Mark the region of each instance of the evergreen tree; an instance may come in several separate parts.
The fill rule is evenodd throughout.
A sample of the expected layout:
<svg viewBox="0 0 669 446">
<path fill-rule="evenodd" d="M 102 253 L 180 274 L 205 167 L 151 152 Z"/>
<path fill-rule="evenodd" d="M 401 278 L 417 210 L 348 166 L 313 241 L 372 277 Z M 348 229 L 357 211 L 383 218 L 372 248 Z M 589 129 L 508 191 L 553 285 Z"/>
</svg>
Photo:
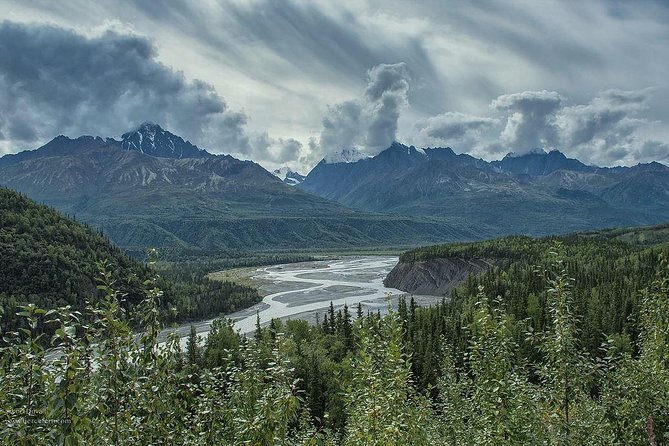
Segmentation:
<svg viewBox="0 0 669 446">
<path fill-rule="evenodd" d="M 198 344 L 198 338 L 195 326 L 191 324 L 190 329 L 189 335 L 186 346 L 186 353 L 188 360 L 188 364 L 194 367 L 200 364 L 200 348 Z"/>
<path fill-rule="evenodd" d="M 330 323 L 329 329 L 329 333 L 334 334 L 336 331 L 336 319 L 334 307 L 332 301 L 330 301 L 329 312 L 329 325 Z"/>
</svg>

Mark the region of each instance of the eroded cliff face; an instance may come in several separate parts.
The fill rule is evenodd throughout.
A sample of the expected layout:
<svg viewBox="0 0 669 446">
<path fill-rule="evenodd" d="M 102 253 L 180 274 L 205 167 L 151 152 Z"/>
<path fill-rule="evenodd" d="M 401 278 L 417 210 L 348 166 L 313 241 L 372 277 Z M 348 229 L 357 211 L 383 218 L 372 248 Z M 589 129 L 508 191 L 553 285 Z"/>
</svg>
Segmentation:
<svg viewBox="0 0 669 446">
<path fill-rule="evenodd" d="M 393 268 L 384 281 L 384 286 L 395 288 L 412 294 L 440 296 L 446 295 L 449 290 L 465 279 L 470 274 L 477 274 L 487 270 L 494 265 L 493 261 L 482 259 L 466 259 L 455 257 L 451 258 L 440 258 L 414 262 L 400 262 Z"/>
</svg>

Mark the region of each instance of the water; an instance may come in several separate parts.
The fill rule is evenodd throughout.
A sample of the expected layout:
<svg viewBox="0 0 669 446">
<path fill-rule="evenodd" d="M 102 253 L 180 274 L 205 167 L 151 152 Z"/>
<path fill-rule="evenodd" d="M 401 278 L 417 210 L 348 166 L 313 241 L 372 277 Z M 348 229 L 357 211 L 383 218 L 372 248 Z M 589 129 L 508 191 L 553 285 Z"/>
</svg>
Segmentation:
<svg viewBox="0 0 669 446">
<path fill-rule="evenodd" d="M 363 306 L 363 312 L 387 309 L 387 296 L 390 295 L 395 301 L 404 292 L 383 286 L 383 280 L 398 261 L 397 257 L 366 256 L 368 257 L 348 257 L 342 259 L 290 264 L 284 264 L 258 268 L 254 275 L 262 284 L 259 288 L 268 293 L 261 302 L 245 310 L 228 315 L 234 322 L 235 328 L 242 333 L 251 333 L 255 330 L 257 313 L 263 326 L 274 318 L 283 319 L 305 319 L 311 321 L 315 320 L 316 314 L 324 315 L 332 302 L 336 310 L 347 303 L 351 313 L 355 313 L 358 302 Z M 212 320 L 193 323 L 199 335 L 205 336 L 209 331 Z M 184 324 L 177 329 L 183 340 L 188 336 L 191 324 Z M 161 337 L 166 336 L 167 330 Z"/>
</svg>

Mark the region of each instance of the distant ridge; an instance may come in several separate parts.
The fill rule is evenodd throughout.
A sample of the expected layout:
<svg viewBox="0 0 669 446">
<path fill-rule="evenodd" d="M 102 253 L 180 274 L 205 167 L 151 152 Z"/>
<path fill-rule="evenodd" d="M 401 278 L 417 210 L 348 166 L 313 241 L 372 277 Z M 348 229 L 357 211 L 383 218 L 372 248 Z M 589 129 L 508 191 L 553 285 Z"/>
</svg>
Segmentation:
<svg viewBox="0 0 669 446">
<path fill-rule="evenodd" d="M 501 160 L 489 162 L 464 154 L 457 154 L 450 148 L 418 148 L 395 142 L 377 155 L 349 162 L 331 163 L 324 157 L 297 187 L 359 210 L 444 219 L 492 236 L 511 234 L 540 235 L 614 226 L 652 225 L 669 221 L 669 168 L 657 162 L 627 167 L 604 168 L 585 164 L 557 150 L 549 151 L 537 150 L 522 154 L 509 154 Z"/>
<path fill-rule="evenodd" d="M 562 152 L 555 150 L 548 152 L 538 149 L 522 155 L 508 154 L 500 161 L 494 161 L 490 164 L 501 171 L 519 174 L 524 174 L 532 176 L 540 176 L 547 175 L 557 170 L 566 170 L 582 172 L 594 172 L 599 168 L 592 166 L 588 166 L 578 160 L 566 157 Z"/>
<path fill-rule="evenodd" d="M 172 247 L 175 251 L 206 252 L 242 250 L 332 249 L 408 245 L 479 239 L 512 234 L 543 235 L 611 227 L 649 225 L 669 222 L 669 168 L 659 163 L 609 168 L 589 166 L 558 151 L 535 151 L 490 162 L 465 154 L 458 154 L 450 148 L 417 148 L 396 142 L 373 158 L 350 150 L 321 161 L 305 178 L 287 168 L 271 173 L 252 161 L 242 161 L 228 155 L 213 155 L 155 124 L 146 123 L 116 139 L 87 136 L 72 139 L 60 135 L 40 148 L 0 158 L 0 183 L 98 227 L 103 227 L 112 240 L 126 248 L 141 251 L 147 246 Z"/>
<path fill-rule="evenodd" d="M 7 154 L 0 158 L 0 167 L 6 166 L 28 160 L 53 156 L 61 156 L 74 155 L 97 149 L 106 148 L 135 151 L 156 157 L 181 159 L 186 158 L 202 158 L 215 156 L 174 134 L 153 123 L 145 122 L 135 129 L 123 134 L 120 141 L 108 137 L 92 136 L 85 135 L 75 138 L 59 135 L 38 149 L 24 151 L 14 154 Z"/>
<path fill-rule="evenodd" d="M 85 136 L 73 139 L 61 135 L 38 149 L 0 158 L 0 184 L 24 193 L 33 199 L 54 207 L 96 227 L 101 227 L 114 242 L 131 251 L 141 253 L 147 247 L 169 247 L 172 252 L 195 255 L 223 252 L 311 249 L 336 249 L 417 244 L 452 239 L 462 240 L 478 236 L 465 228 L 455 228 L 448 222 L 382 215 L 359 211 L 305 192 L 293 186 L 304 178 L 297 173 L 286 171 L 283 180 L 252 161 L 242 161 L 228 155 L 214 155 L 151 123 L 144 123 L 136 129 L 124 134 L 122 140 Z"/>
</svg>

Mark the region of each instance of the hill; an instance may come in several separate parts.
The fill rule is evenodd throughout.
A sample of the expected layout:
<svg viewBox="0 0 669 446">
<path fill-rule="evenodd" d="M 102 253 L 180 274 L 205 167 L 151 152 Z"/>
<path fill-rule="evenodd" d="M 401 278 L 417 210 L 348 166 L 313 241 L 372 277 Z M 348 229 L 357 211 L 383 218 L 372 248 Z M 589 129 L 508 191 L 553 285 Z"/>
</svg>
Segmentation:
<svg viewBox="0 0 669 446">
<path fill-rule="evenodd" d="M 95 299 L 99 295 L 97 279 L 100 275 L 97 266 L 97 262 L 108 262 L 110 270 L 125 296 L 125 306 L 129 311 L 144 298 L 144 282 L 157 274 L 146 265 L 128 256 L 124 251 L 112 244 L 106 236 L 94 231 L 89 227 L 64 216 L 49 207 L 39 204 L 9 189 L 0 188 L 0 305 L 3 309 L 2 329 L 14 328 L 16 320 L 14 316 L 19 306 L 31 303 L 48 310 L 69 305 L 75 310 L 83 311 L 87 300 Z M 231 311 L 250 305 L 260 300 L 255 290 L 229 283 L 209 281 L 194 273 L 190 278 L 187 274 L 177 275 L 168 273 L 157 282 L 165 292 L 160 307 L 166 320 L 174 320 L 169 310 L 172 306 L 177 309 L 177 319 L 183 320 L 194 319 Z"/>
<path fill-rule="evenodd" d="M 639 291 L 652 282 L 659 265 L 658 254 L 669 255 L 669 230 L 667 225 L 651 227 L 607 230 L 541 238 L 516 236 L 478 242 L 428 246 L 407 251 L 400 256 L 400 261 L 383 282 L 387 285 L 407 292 L 446 296 L 450 298 L 452 310 L 463 314 L 471 310 L 479 285 L 491 300 L 501 295 L 510 313 L 518 320 L 530 318 L 536 330 L 543 329 L 545 321 L 549 320 L 545 292 L 542 288 L 541 273 L 547 266 L 555 246 L 560 246 L 568 276 L 574 279 L 574 310 L 584 335 L 584 343 L 592 354 L 597 354 L 605 336 L 614 334 L 634 340 L 637 335 L 637 319 L 640 297 Z M 454 320 L 461 320 L 461 316 L 454 316 Z"/>
</svg>

